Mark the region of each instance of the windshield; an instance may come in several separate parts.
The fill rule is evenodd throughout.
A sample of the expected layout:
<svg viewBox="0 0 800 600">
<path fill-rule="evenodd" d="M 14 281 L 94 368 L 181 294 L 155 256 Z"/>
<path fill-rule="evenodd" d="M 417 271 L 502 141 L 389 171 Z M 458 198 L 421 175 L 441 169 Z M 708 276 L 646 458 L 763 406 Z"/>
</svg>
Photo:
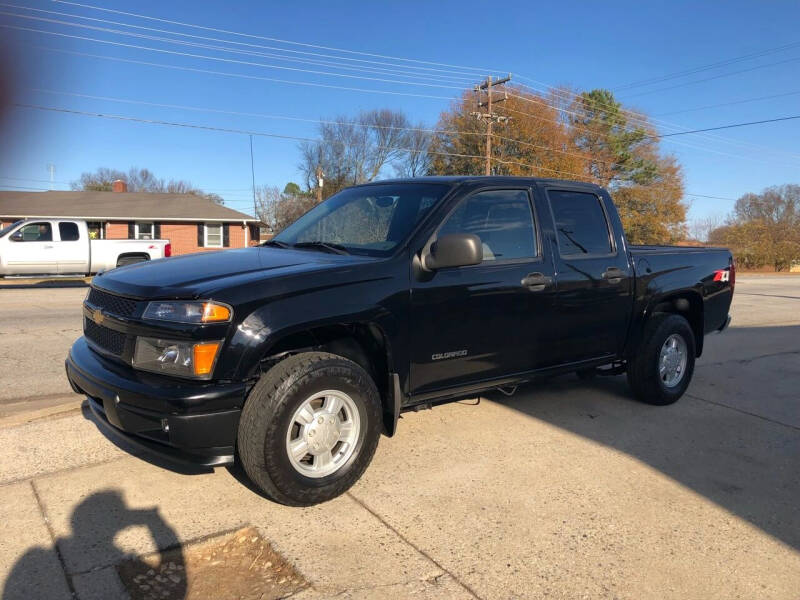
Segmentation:
<svg viewBox="0 0 800 600">
<path fill-rule="evenodd" d="M 0 230 L 0 239 L 4 236 L 15 227 L 21 223 L 22 223 L 22 221 L 18 221 L 1 229 Z"/>
<path fill-rule="evenodd" d="M 414 227 L 445 194 L 450 189 L 448 185 L 407 183 L 403 184 L 379 184 L 345 189 L 315 207 L 292 224 L 274 238 L 273 242 L 310 247 L 319 247 L 319 242 L 342 248 L 349 253 L 373 256 L 388 256 L 409 234 Z"/>
</svg>

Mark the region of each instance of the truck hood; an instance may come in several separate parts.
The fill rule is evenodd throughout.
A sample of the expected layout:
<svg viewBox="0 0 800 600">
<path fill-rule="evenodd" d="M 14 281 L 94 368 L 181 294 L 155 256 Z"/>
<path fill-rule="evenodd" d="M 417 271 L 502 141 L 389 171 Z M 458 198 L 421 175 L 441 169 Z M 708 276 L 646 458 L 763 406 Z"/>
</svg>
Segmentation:
<svg viewBox="0 0 800 600">
<path fill-rule="evenodd" d="M 271 278 L 298 274 L 306 272 L 339 268 L 375 260 L 369 257 L 346 255 L 337 255 L 314 251 L 285 249 L 265 247 L 198 253 L 146 262 L 118 268 L 96 276 L 93 285 L 118 294 L 146 299 L 214 297 L 215 293 L 229 287 L 243 285 Z"/>
</svg>

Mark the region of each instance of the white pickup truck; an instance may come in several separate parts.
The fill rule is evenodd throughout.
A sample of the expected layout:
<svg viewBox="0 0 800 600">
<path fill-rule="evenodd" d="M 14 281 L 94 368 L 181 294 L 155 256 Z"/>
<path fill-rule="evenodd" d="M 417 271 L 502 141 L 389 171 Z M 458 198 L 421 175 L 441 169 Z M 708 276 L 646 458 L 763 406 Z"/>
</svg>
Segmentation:
<svg viewBox="0 0 800 600">
<path fill-rule="evenodd" d="M 72 219 L 31 219 L 17 222 L 0 230 L 0 276 L 13 275 L 44 275 L 91 274 L 129 264 L 171 256 L 171 246 L 168 240 L 104 240 L 90 239 L 86 221 Z"/>
</svg>

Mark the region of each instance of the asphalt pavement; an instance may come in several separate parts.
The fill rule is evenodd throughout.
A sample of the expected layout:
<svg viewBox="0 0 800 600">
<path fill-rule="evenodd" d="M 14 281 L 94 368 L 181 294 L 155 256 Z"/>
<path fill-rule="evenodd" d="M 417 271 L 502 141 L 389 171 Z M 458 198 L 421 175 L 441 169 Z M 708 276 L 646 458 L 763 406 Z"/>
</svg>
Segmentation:
<svg viewBox="0 0 800 600">
<path fill-rule="evenodd" d="M 0 480 L 0 582 L 5 598 L 126 598 L 116 565 L 132 557 L 155 555 L 177 545 L 185 550 L 252 525 L 308 583 L 293 598 L 343 597 L 348 598 L 797 598 L 800 587 L 800 297 L 800 277 L 739 277 L 730 330 L 709 337 L 687 395 L 669 408 L 646 406 L 631 399 L 623 377 L 600 378 L 586 384 L 571 375 L 523 387 L 511 398 L 491 393 L 478 404 L 461 402 L 403 416 L 396 437 L 382 439 L 371 467 L 349 493 L 331 502 L 307 509 L 281 507 L 263 499 L 243 484 L 239 471 L 176 472 L 117 448 L 98 431 L 63 377 L 63 359 L 72 340 L 80 334 L 80 304 L 86 289 L 0 289 L 0 409 L 0 450 L 5 458 Z M 43 396 L 65 399 L 67 412 L 33 420 L 21 417 L 42 413 L 35 403 Z M 193 597 L 191 575 L 184 597 Z"/>
</svg>

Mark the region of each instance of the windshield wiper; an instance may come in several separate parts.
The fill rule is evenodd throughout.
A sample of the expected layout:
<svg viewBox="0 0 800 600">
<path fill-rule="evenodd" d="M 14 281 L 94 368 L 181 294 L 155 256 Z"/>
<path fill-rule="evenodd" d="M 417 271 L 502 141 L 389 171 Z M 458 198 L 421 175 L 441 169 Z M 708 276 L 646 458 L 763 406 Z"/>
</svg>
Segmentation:
<svg viewBox="0 0 800 600">
<path fill-rule="evenodd" d="M 345 255 L 351 254 L 344 246 L 332 242 L 316 241 L 310 241 L 308 242 L 299 242 L 294 244 L 293 247 L 298 248 L 317 248 L 330 253 Z"/>
<path fill-rule="evenodd" d="M 281 248 L 289 248 L 292 246 L 291 245 L 281 241 L 275 240 L 269 240 L 264 242 L 260 245 L 265 246 L 271 246 Z"/>
</svg>

